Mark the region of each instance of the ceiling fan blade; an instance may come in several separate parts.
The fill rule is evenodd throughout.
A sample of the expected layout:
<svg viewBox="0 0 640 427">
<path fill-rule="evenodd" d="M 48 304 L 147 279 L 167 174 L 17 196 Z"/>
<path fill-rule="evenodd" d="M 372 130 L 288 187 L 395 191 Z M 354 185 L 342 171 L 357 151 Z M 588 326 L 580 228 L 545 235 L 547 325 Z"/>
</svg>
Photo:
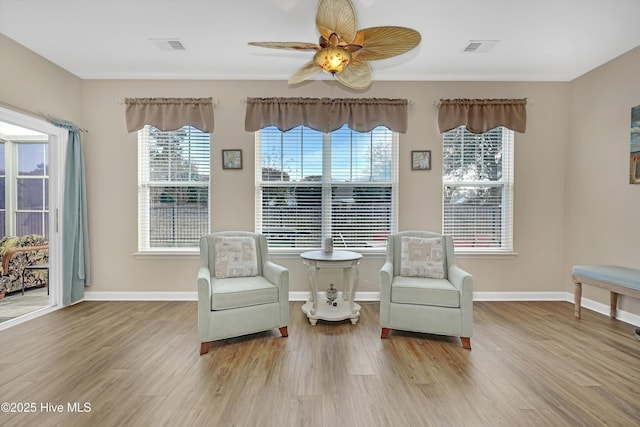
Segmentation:
<svg viewBox="0 0 640 427">
<path fill-rule="evenodd" d="M 348 87 L 354 89 L 364 89 L 371 85 L 371 70 L 369 64 L 363 61 L 354 58 L 342 72 L 336 74 L 335 77 L 339 82 Z"/>
<path fill-rule="evenodd" d="M 332 33 L 337 33 L 341 43 L 350 43 L 356 35 L 356 17 L 354 8 L 350 0 L 320 0 L 316 16 L 316 25 L 319 32 L 325 40 L 329 40 Z"/>
<path fill-rule="evenodd" d="M 317 66 L 313 60 L 307 63 L 289 78 L 288 83 L 290 85 L 298 84 L 304 81 L 313 75 L 321 70 L 321 68 Z"/>
<path fill-rule="evenodd" d="M 279 49 L 296 50 L 319 50 L 321 47 L 318 45 L 313 43 L 297 42 L 248 42 L 249 45 L 262 47 Z"/>
<path fill-rule="evenodd" d="M 364 46 L 360 49 L 352 54 L 361 61 L 367 61 L 383 59 L 402 54 L 416 47 L 421 42 L 421 36 L 419 32 L 409 28 L 393 26 L 384 26 L 363 29 L 358 31 L 354 40 L 353 44 Z"/>
</svg>

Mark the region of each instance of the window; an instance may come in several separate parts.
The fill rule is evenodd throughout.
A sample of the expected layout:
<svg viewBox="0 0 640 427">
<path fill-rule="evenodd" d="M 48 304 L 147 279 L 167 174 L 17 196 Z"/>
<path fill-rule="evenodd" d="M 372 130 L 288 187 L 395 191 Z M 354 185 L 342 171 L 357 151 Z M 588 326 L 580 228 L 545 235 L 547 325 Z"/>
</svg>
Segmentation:
<svg viewBox="0 0 640 427">
<path fill-rule="evenodd" d="M 190 126 L 184 127 L 176 131 L 161 131 L 151 126 L 145 126 L 138 134 L 138 182 L 139 250 L 184 249 L 196 249 L 199 244 L 199 238 L 210 231 L 209 202 L 210 160 L 210 135 Z"/>
<path fill-rule="evenodd" d="M 15 231 L 16 235 L 33 234 L 48 236 L 48 185 L 49 181 L 48 160 L 48 144 L 36 143 L 18 143 L 17 148 L 17 163 L 16 190 Z"/>
<path fill-rule="evenodd" d="M 443 134 L 443 232 L 453 237 L 456 249 L 481 252 L 486 251 L 496 251 L 511 252 L 513 248 L 512 228 L 513 194 L 513 150 L 514 132 L 504 127 L 498 127 L 482 134 L 472 134 L 462 126 Z"/>
<path fill-rule="evenodd" d="M 0 232 L 2 236 L 11 235 L 40 234 L 48 238 L 49 232 L 49 150 L 48 139 L 46 135 L 4 124 L 2 129 L 12 133 L 11 135 L 4 134 L 0 135 Z"/>
<path fill-rule="evenodd" d="M 355 132 L 345 126 L 329 134 L 322 133 L 300 125 L 290 131 L 282 132 L 274 127 L 267 127 L 256 133 L 256 230 L 267 237 L 270 247 L 319 248 L 325 236 L 333 236 L 335 247 L 358 249 L 384 247 L 387 235 L 397 229 L 396 211 L 397 165 L 397 134 L 381 126 L 364 133 Z"/>
</svg>

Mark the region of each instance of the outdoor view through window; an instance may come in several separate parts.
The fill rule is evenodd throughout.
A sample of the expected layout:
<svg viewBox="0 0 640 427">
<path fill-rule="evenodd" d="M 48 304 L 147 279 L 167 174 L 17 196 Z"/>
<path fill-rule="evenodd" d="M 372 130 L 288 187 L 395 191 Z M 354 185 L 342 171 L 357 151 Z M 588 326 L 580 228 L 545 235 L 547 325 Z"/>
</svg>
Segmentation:
<svg viewBox="0 0 640 427">
<path fill-rule="evenodd" d="M 300 125 L 292 130 L 283 132 L 274 127 L 267 127 L 256 133 L 256 170 L 260 171 L 256 176 L 257 197 L 256 229 L 267 237 L 270 247 L 318 248 L 325 237 L 333 236 L 335 247 L 356 248 L 370 248 L 383 246 L 387 235 L 396 228 L 395 209 L 395 196 L 397 177 L 397 134 L 384 127 L 378 127 L 369 132 L 355 132 L 345 126 L 331 133 L 325 134 Z"/>
<path fill-rule="evenodd" d="M 513 249 L 512 237 L 513 185 L 513 150 L 514 132 L 503 127 L 499 127 L 481 134 L 473 134 L 462 126 L 443 134 L 443 160 L 442 164 L 443 188 L 443 232 L 453 237 L 457 249 L 479 252 L 486 251 L 500 251 L 507 252 Z"/>
<path fill-rule="evenodd" d="M 49 150 L 48 139 L 46 135 L 30 131 L 5 124 L 0 127 L 0 232 L 4 236 L 34 234 L 48 237 L 49 231 Z"/>
<path fill-rule="evenodd" d="M 197 248 L 200 237 L 209 232 L 210 223 L 209 212 L 210 134 L 188 126 L 176 131 L 162 131 L 150 126 L 145 126 L 138 134 L 138 159 L 139 181 L 138 189 L 139 241 L 139 250 L 190 248 Z"/>
</svg>

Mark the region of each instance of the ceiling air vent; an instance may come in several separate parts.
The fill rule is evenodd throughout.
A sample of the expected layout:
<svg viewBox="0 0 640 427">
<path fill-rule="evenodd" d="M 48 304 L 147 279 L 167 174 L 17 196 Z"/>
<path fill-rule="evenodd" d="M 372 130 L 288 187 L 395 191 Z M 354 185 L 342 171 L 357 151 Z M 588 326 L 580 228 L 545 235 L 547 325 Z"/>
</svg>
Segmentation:
<svg viewBox="0 0 640 427">
<path fill-rule="evenodd" d="M 463 50 L 464 53 L 485 53 L 489 51 L 499 43 L 499 40 L 470 40 L 465 46 Z"/>
<path fill-rule="evenodd" d="M 151 38 L 150 40 L 159 50 L 166 51 L 183 51 L 187 49 L 181 40 L 177 38 Z"/>
</svg>

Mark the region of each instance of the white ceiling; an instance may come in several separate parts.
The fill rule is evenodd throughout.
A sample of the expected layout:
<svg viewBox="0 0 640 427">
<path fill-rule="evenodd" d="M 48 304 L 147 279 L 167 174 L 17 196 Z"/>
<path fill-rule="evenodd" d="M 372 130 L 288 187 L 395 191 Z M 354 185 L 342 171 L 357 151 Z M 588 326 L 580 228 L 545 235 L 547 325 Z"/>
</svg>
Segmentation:
<svg viewBox="0 0 640 427">
<path fill-rule="evenodd" d="M 0 0 L 0 32 L 83 79 L 182 79 L 285 80 L 313 56 L 313 52 L 299 52 L 261 48 L 247 45 L 248 41 L 290 41 L 317 42 L 318 36 L 315 26 L 317 0 Z M 395 58 L 371 62 L 374 80 L 459 81 L 569 81 L 640 45 L 640 0 L 352 0 L 357 14 L 359 28 L 386 25 L 404 26 L 419 30 L 423 40 L 416 49 Z M 470 54 L 461 52 L 470 40 L 500 40 L 490 52 Z M 178 39 L 188 48 L 184 51 L 161 51 L 151 42 L 152 38 Z"/>
</svg>

